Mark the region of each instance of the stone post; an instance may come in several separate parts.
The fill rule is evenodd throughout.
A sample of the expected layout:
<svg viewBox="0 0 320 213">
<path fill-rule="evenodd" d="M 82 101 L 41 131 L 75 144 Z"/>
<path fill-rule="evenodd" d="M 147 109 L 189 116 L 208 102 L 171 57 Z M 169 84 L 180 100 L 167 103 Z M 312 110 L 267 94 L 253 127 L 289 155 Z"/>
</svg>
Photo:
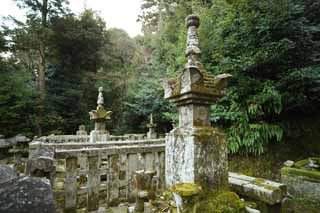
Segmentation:
<svg viewBox="0 0 320 213">
<path fill-rule="evenodd" d="M 154 171 L 149 171 L 139 170 L 134 173 L 133 178 L 134 183 L 136 192 L 136 198 L 135 211 L 138 212 L 144 212 L 144 203 L 146 200 L 154 198 L 154 192 L 152 184 L 152 182 L 153 176 L 157 173 Z"/>
<path fill-rule="evenodd" d="M 225 74 L 215 76 L 205 71 L 199 60 L 201 52 L 197 33 L 197 29 L 200 24 L 199 16 L 191 15 L 186 18 L 188 32 L 186 54 L 187 62 L 183 71 L 176 79 L 164 80 L 163 84 L 165 91 L 165 97 L 177 105 L 179 113 L 179 126 L 173 129 L 166 137 L 166 186 L 170 187 L 175 184 L 180 183 L 195 183 L 199 184 L 205 189 L 217 190 L 226 188 L 228 184 L 227 144 L 225 135 L 217 128 L 211 126 L 210 117 L 211 112 L 210 105 L 214 104 L 216 100 L 224 94 L 224 90 L 231 75 Z"/>
<path fill-rule="evenodd" d="M 151 113 L 150 118 L 150 122 L 151 123 L 147 124 L 147 126 L 149 129 L 148 133 L 147 134 L 147 138 L 149 139 L 153 139 L 157 138 L 157 134 L 155 130 L 155 129 L 157 125 L 157 123 L 156 125 L 153 121 L 153 116 Z"/>
<path fill-rule="evenodd" d="M 110 119 L 110 114 L 113 112 L 109 111 L 106 111 L 104 107 L 103 89 L 101 86 L 99 89 L 99 93 L 98 97 L 97 104 L 98 105 L 96 110 L 91 110 L 93 111 L 89 112 L 90 118 L 91 121 L 92 119 L 95 123 L 95 128 L 90 134 L 90 141 L 91 143 L 95 143 L 97 141 L 107 141 L 108 135 L 109 137 L 109 133 L 106 129 L 106 121 Z"/>
</svg>

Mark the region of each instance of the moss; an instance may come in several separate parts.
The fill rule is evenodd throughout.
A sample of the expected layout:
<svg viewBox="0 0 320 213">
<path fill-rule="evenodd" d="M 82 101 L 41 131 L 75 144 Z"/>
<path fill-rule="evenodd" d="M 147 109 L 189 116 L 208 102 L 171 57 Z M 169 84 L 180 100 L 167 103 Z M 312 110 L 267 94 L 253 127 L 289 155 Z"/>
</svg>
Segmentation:
<svg viewBox="0 0 320 213">
<path fill-rule="evenodd" d="M 277 187 L 265 184 L 266 180 L 267 179 L 261 178 L 256 178 L 252 181 L 251 181 L 252 183 L 260 187 L 262 187 L 269 190 L 278 190 L 279 188 Z"/>
<path fill-rule="evenodd" d="M 64 190 L 64 183 L 62 182 L 56 182 L 53 187 L 53 190 Z"/>
<path fill-rule="evenodd" d="M 199 194 L 202 191 L 201 186 L 197 185 L 199 184 L 189 183 L 180 183 L 172 186 L 171 190 L 174 192 L 178 193 L 180 196 L 184 197 L 188 197 Z"/>
<path fill-rule="evenodd" d="M 215 195 L 210 197 L 206 199 L 196 203 L 193 207 L 191 213 L 202 213 L 206 212 L 215 213 L 240 213 L 245 212 L 245 202 L 241 201 L 238 195 L 232 192 L 220 192 Z"/>
<path fill-rule="evenodd" d="M 316 171 L 302 169 L 294 168 L 285 167 L 281 169 L 281 174 L 283 175 L 296 176 L 302 176 L 313 179 L 320 181 L 320 172 Z"/>
<path fill-rule="evenodd" d="M 301 168 L 306 165 L 310 163 L 309 162 L 310 159 L 316 161 L 317 165 L 318 164 L 320 163 L 320 158 L 315 157 L 311 157 L 311 158 L 304 159 L 299 161 L 294 164 L 295 167 L 297 168 Z"/>
</svg>

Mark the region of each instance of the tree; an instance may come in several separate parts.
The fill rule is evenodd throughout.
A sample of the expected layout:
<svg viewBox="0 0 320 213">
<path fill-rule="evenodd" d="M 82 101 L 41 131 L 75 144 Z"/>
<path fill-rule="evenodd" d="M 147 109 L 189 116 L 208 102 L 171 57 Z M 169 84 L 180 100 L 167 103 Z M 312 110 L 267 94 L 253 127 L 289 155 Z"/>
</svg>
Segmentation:
<svg viewBox="0 0 320 213">
<path fill-rule="evenodd" d="M 30 73 L 23 69 L 24 67 L 19 64 L 17 60 L 9 55 L 5 54 L 9 49 L 8 41 L 6 40 L 3 31 L 0 34 L 0 105 L 0 133 L 8 137 L 13 136 L 19 134 L 23 134 L 27 136 L 32 136 L 34 124 L 33 123 L 33 118 L 35 111 L 33 103 L 36 97 L 36 93 L 32 86 L 33 82 Z"/>
<path fill-rule="evenodd" d="M 48 23 L 50 19 L 64 13 L 67 10 L 65 6 L 68 2 L 67 0 L 16 0 L 17 4 L 20 8 L 28 9 L 27 18 L 26 24 L 16 21 L 17 24 L 21 25 L 25 29 L 33 48 L 36 53 L 37 57 L 37 65 L 38 67 L 36 75 L 38 79 L 39 85 L 39 95 L 40 93 L 39 102 L 38 130 L 38 134 L 41 135 L 42 133 L 41 127 L 44 107 L 44 102 L 46 90 L 46 62 L 47 40 L 49 33 L 49 27 Z"/>
<path fill-rule="evenodd" d="M 50 52 L 48 55 L 47 83 L 47 89 L 48 95 L 46 98 L 46 122 L 45 129 L 49 135 L 54 129 L 56 134 L 73 134 L 80 124 L 89 124 L 88 112 L 95 109 L 97 89 L 96 85 L 97 79 L 96 77 L 104 64 L 106 47 L 109 39 L 107 33 L 104 21 L 95 13 L 91 10 L 86 10 L 78 16 L 65 16 L 52 20 L 51 35 L 48 45 Z"/>
</svg>

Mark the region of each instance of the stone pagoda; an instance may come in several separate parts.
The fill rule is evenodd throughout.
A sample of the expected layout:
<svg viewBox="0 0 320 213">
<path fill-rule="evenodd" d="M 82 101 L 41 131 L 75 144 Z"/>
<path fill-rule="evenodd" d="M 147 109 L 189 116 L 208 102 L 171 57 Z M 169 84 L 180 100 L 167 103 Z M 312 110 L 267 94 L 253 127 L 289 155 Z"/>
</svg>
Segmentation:
<svg viewBox="0 0 320 213">
<path fill-rule="evenodd" d="M 214 76 L 206 71 L 200 62 L 200 56 L 201 52 L 197 32 L 200 22 L 199 17 L 195 15 L 189 15 L 186 20 L 188 31 L 186 52 L 187 62 L 183 71 L 177 78 L 163 81 L 165 93 L 165 98 L 177 105 L 179 113 L 179 126 L 173 129 L 166 137 L 166 183 L 168 187 L 178 183 L 196 183 L 202 186 L 213 190 L 220 189 L 227 187 L 228 183 L 227 143 L 225 135 L 217 128 L 211 126 L 210 117 L 211 112 L 210 105 L 214 104 L 223 94 L 231 75 L 225 74 Z"/>
<path fill-rule="evenodd" d="M 90 142 L 102 141 L 106 141 L 109 134 L 108 130 L 106 130 L 106 121 L 111 119 L 110 116 L 112 112 L 110 111 L 106 111 L 104 107 L 104 100 L 103 93 L 103 89 L 101 86 L 98 91 L 99 91 L 96 110 L 92 110 L 90 113 L 89 111 L 90 119 L 91 120 L 95 122 L 95 128 L 90 134 Z"/>
</svg>

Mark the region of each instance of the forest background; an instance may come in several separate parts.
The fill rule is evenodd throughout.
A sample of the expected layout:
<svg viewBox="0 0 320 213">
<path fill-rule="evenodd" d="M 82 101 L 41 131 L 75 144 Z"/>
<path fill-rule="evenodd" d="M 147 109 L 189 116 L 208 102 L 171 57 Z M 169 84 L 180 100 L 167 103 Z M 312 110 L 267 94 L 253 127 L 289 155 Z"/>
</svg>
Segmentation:
<svg viewBox="0 0 320 213">
<path fill-rule="evenodd" d="M 122 29 L 109 29 L 102 18 L 94 11 L 87 9 L 79 15 L 71 14 L 66 0 L 16 0 L 19 7 L 27 9 L 27 21 L 23 22 L 7 16 L 6 25 L 0 27 L 0 133 L 8 137 L 18 134 L 23 134 L 28 136 L 56 134 L 74 134 L 80 124 L 85 124 L 89 130 L 94 126 L 89 120 L 88 112 L 96 108 L 97 87 L 104 86 L 106 109 L 113 111 L 112 119 L 107 125 L 112 134 L 139 133 L 147 131 L 146 125 L 151 112 L 156 123 L 158 132 L 164 134 L 172 129 L 172 123 L 177 121 L 177 113 L 175 107 L 163 99 L 163 90 L 159 80 L 163 78 L 176 76 L 182 69 L 185 62 L 184 52 L 186 35 L 185 18 L 192 13 L 198 14 L 201 19 L 199 34 L 202 52 L 202 61 L 205 68 L 213 74 L 228 73 L 233 75 L 227 95 L 212 107 L 211 123 L 224 129 L 229 139 L 229 149 L 231 153 L 250 154 L 257 155 L 267 152 L 273 144 L 300 147 L 312 154 L 320 154 L 320 17 L 320 1 L 306 0 L 143 0 L 141 14 L 138 18 L 143 27 L 143 35 L 132 38 Z"/>
</svg>

